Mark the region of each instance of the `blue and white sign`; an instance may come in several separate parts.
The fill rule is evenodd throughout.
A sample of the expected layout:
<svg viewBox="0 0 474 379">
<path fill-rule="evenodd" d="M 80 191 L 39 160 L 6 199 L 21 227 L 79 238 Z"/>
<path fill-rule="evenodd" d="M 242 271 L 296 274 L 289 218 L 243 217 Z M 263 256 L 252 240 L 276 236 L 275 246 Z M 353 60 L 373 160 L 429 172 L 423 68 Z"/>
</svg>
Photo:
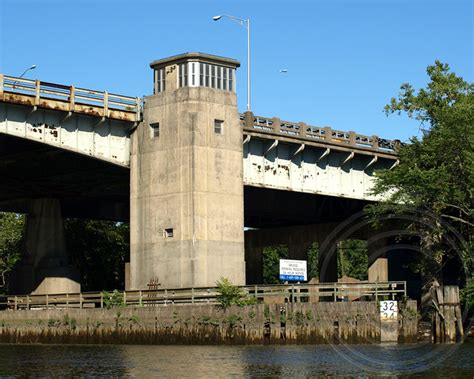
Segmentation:
<svg viewBox="0 0 474 379">
<path fill-rule="evenodd" d="M 296 281 L 294 282 L 303 281 L 307 281 L 307 261 L 303 260 L 292 260 L 280 259 L 279 269 L 279 279 L 286 281 Z"/>
</svg>

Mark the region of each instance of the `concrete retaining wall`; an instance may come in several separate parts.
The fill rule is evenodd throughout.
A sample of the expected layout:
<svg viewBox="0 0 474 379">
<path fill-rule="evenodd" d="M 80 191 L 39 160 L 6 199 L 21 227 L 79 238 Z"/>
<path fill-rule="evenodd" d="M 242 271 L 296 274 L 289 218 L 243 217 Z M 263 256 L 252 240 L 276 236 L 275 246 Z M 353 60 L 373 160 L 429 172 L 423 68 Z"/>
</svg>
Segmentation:
<svg viewBox="0 0 474 379">
<path fill-rule="evenodd" d="M 260 305 L 241 307 L 233 306 L 224 311 L 213 305 L 192 305 L 128 308 L 98 309 L 38 310 L 4 311 L 0 312 L 0 343 L 81 343 L 104 344 L 110 343 L 131 344 L 261 344 L 265 343 L 278 344 L 284 343 L 293 344 L 344 342 L 349 343 L 375 343 L 380 342 L 381 323 L 377 304 L 373 302 L 355 302 L 351 303 L 301 303 Z M 416 301 L 409 301 L 405 304 L 400 304 L 400 312 L 398 318 L 398 342 L 411 342 L 416 340 L 417 328 Z"/>
</svg>

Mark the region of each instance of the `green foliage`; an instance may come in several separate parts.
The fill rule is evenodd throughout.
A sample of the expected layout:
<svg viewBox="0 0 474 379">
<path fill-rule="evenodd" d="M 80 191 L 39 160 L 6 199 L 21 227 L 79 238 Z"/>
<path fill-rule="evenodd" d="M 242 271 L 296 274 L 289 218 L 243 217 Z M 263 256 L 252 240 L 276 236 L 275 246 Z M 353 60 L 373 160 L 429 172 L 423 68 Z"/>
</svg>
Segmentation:
<svg viewBox="0 0 474 379">
<path fill-rule="evenodd" d="M 77 326 L 77 320 L 74 318 L 70 318 L 68 314 L 65 314 L 63 318 L 62 323 L 63 326 L 68 327 L 72 330 L 75 330 Z"/>
<path fill-rule="evenodd" d="M 263 248 L 263 280 L 264 284 L 272 284 L 283 283 L 279 279 L 279 259 L 288 259 L 288 247 L 284 245 L 277 245 Z"/>
<path fill-rule="evenodd" d="M 12 270 L 17 262 L 19 261 L 21 254 L 21 245 L 25 222 L 25 218 L 23 215 L 19 215 L 12 213 L 0 213 L 0 290 L 8 285 L 8 275 Z"/>
<path fill-rule="evenodd" d="M 469 313 L 470 313 L 474 312 L 474 278 L 472 277 L 467 280 L 466 286 L 460 291 L 461 304 L 462 303 L 464 309 L 467 309 Z"/>
<path fill-rule="evenodd" d="M 249 305 L 253 305 L 258 303 L 257 299 L 253 296 L 248 295 L 240 288 L 232 284 L 229 279 L 225 278 L 221 278 L 216 284 L 218 293 L 217 298 L 220 307 L 225 310 L 227 308 L 232 305 L 237 305 L 242 306 Z"/>
<path fill-rule="evenodd" d="M 299 326 L 303 326 L 305 322 L 305 315 L 301 310 L 300 312 L 299 310 L 295 312 L 294 320 L 296 325 Z"/>
<path fill-rule="evenodd" d="M 338 243 L 338 276 L 339 278 L 345 275 L 360 280 L 367 280 L 368 276 L 368 258 L 367 241 L 357 240 L 345 240 Z"/>
<path fill-rule="evenodd" d="M 60 327 L 62 324 L 61 320 L 57 319 L 48 319 L 48 327 L 52 328 L 53 327 Z"/>
<path fill-rule="evenodd" d="M 402 112 L 419 121 L 424 129 L 424 135 L 421 140 L 415 137 L 411 139 L 409 144 L 403 145 L 399 148 L 400 163 L 394 169 L 377 172 L 374 194 L 379 195 L 384 194 L 388 196 L 387 201 L 368 208 L 370 214 L 376 217 L 389 214 L 412 214 L 416 211 L 417 219 L 403 226 L 420 235 L 423 254 L 419 255 L 422 260 L 419 265 L 420 271 L 441 281 L 441 264 L 459 252 L 467 271 L 472 270 L 474 213 L 474 92 L 474 86 L 451 72 L 448 65 L 437 61 L 426 69 L 430 79 L 427 87 L 416 92 L 410 84 L 402 84 L 399 98 L 393 98 L 385 108 L 387 114 Z M 449 240 L 460 235 L 465 242 L 453 248 Z M 457 231 L 451 229 L 447 222 Z"/>
<path fill-rule="evenodd" d="M 313 242 L 309 247 L 306 252 L 307 260 L 308 280 L 311 280 L 313 278 L 319 278 L 319 246 L 318 242 Z"/>
<path fill-rule="evenodd" d="M 229 326 L 230 328 L 234 328 L 238 326 L 242 320 L 242 317 L 238 315 L 232 314 L 234 315 L 230 315 L 225 321 Z"/>
<path fill-rule="evenodd" d="M 102 293 L 104 305 L 107 309 L 110 309 L 116 307 L 120 307 L 124 305 L 123 296 L 123 295 L 120 291 L 116 290 L 112 291 L 114 292 L 109 292 L 103 291 Z"/>
<path fill-rule="evenodd" d="M 65 234 L 68 251 L 71 257 L 71 264 L 81 272 L 81 284 L 83 291 L 111 290 L 115 288 L 124 288 L 124 267 L 129 255 L 129 225 L 124 223 L 120 223 L 105 221 L 84 220 L 78 219 L 66 219 L 64 224 L 65 228 Z"/>
</svg>

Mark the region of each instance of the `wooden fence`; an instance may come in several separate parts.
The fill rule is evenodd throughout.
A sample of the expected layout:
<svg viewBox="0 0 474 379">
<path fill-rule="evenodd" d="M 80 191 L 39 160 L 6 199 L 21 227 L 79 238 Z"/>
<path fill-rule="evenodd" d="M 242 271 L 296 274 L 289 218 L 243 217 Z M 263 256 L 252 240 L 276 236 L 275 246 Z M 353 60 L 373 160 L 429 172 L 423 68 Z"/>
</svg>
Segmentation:
<svg viewBox="0 0 474 379">
<path fill-rule="evenodd" d="M 0 299 L 0 307 L 16 310 L 20 309 L 49 308 L 103 308 L 112 303 L 118 303 L 125 306 L 165 306 L 169 304 L 194 304 L 205 303 L 209 304 L 218 303 L 217 297 L 219 293 L 216 287 L 208 288 L 193 288 L 100 292 L 63 294 L 25 295 L 10 296 Z M 392 299 L 400 299 L 406 297 L 406 281 L 392 281 L 390 282 L 370 283 L 366 282 L 356 283 L 333 283 L 274 285 L 260 285 L 240 287 L 243 292 L 265 303 L 284 303 L 330 301 L 334 302 L 341 301 Z"/>
</svg>

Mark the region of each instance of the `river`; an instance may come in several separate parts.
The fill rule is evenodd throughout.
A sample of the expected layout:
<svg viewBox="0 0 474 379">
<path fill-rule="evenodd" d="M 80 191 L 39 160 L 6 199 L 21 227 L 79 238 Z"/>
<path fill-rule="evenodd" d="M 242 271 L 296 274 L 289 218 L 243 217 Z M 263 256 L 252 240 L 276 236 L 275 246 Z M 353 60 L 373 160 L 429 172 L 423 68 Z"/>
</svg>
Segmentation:
<svg viewBox="0 0 474 379">
<path fill-rule="evenodd" d="M 158 377 L 209 378 L 241 377 L 254 378 L 301 378 L 318 377 L 331 378 L 335 377 L 360 378 L 385 377 L 394 378 L 474 378 L 474 340 L 461 345 L 434 346 L 429 344 L 380 345 L 242 346 L 159 346 L 123 345 L 0 345 L 0 377 L 28 377 L 92 377 L 96 376 L 149 378 Z"/>
</svg>

